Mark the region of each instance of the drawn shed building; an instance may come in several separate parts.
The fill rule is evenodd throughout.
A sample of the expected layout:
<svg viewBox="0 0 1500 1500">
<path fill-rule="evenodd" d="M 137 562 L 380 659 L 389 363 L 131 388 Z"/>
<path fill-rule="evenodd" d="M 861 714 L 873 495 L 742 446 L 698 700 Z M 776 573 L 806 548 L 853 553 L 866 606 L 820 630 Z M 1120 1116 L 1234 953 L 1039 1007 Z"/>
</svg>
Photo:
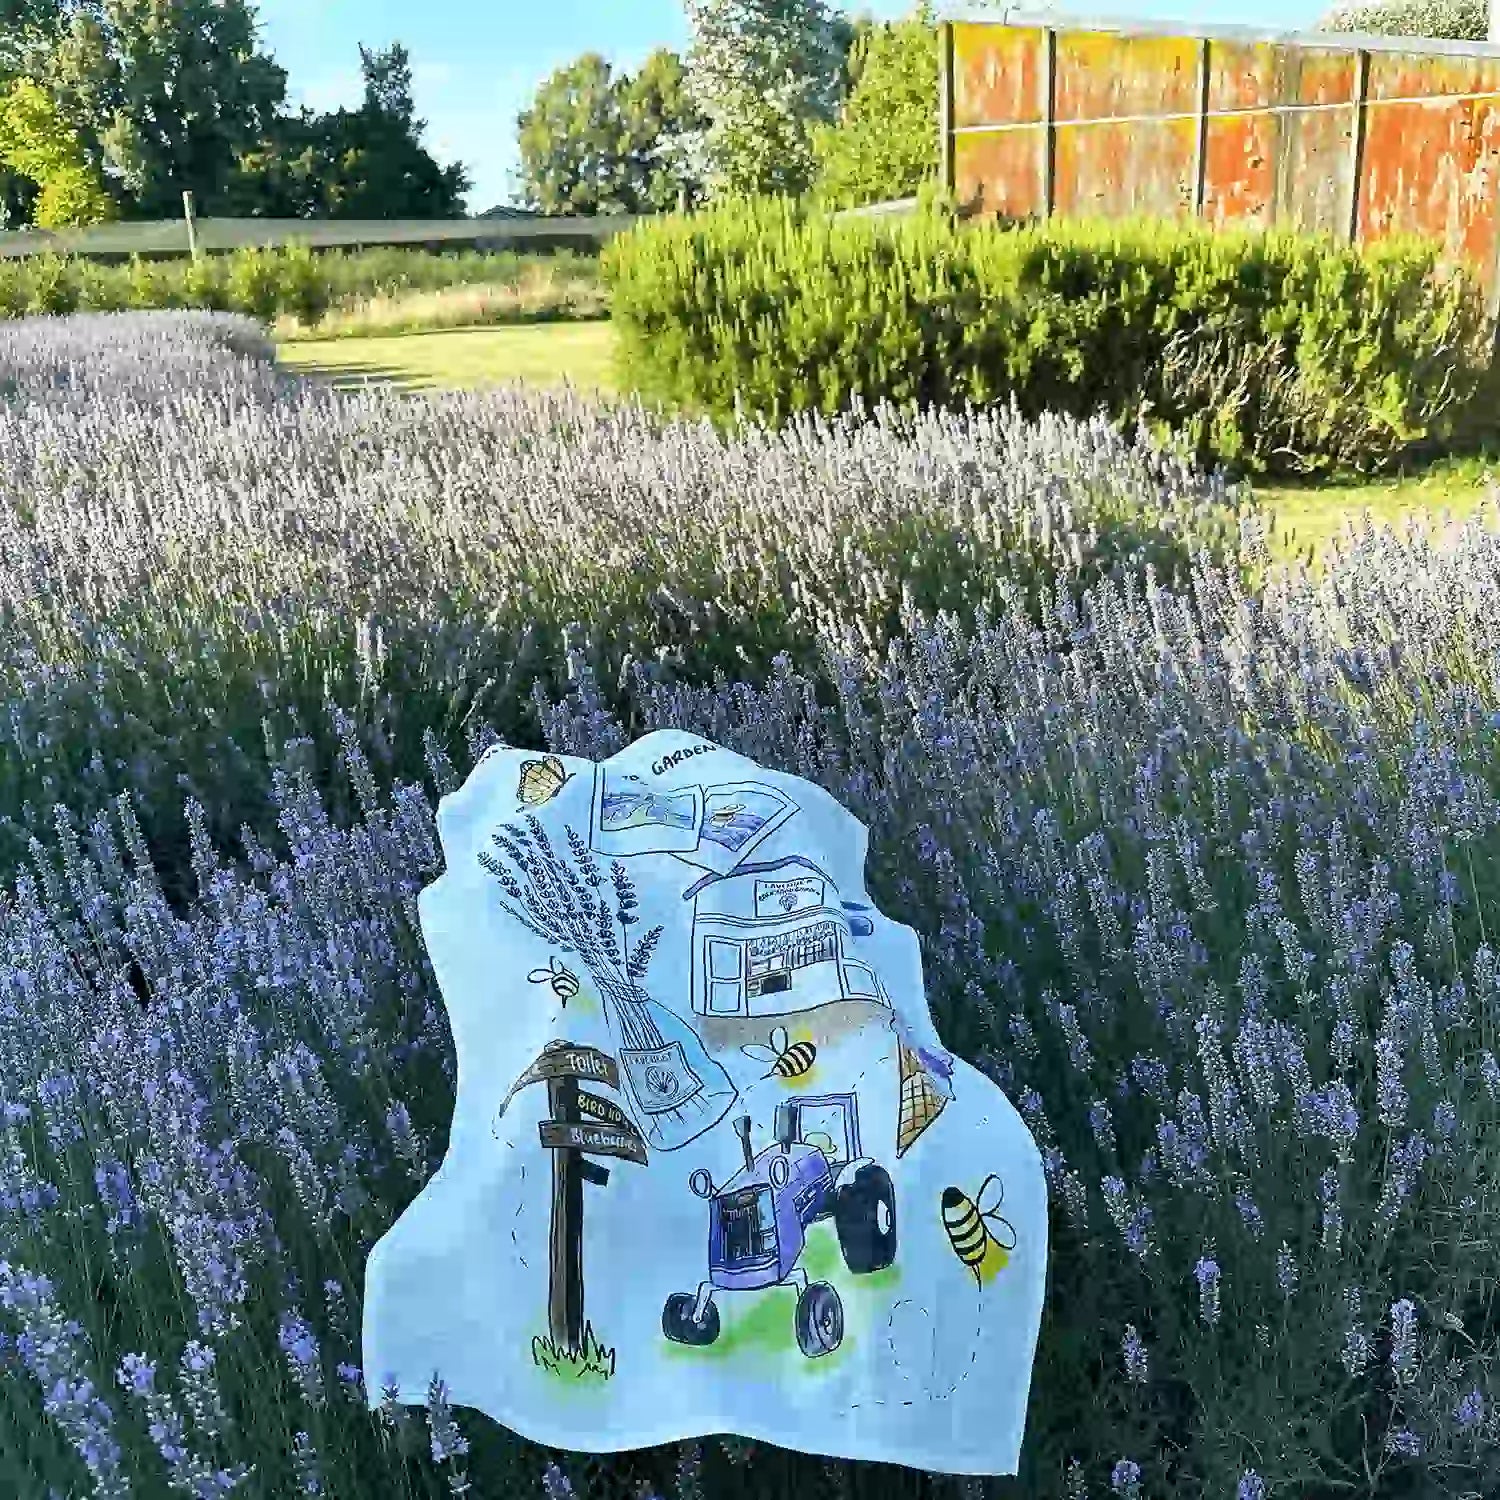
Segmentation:
<svg viewBox="0 0 1500 1500">
<path fill-rule="evenodd" d="M 798 855 L 769 862 L 744 864 L 727 873 L 706 875 L 683 894 L 694 902 L 692 1004 L 697 1015 L 753 1018 L 802 1012 L 839 1001 L 862 1000 L 887 1005 L 891 1002 L 872 965 L 859 955 L 859 940 L 875 930 L 863 907 L 841 901 L 833 880 L 813 862 Z"/>
</svg>

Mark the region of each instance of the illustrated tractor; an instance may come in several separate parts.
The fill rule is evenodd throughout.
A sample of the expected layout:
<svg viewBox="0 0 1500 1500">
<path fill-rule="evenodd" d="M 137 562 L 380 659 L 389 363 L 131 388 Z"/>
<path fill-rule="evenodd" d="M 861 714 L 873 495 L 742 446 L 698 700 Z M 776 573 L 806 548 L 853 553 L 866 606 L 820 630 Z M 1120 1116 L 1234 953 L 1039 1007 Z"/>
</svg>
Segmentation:
<svg viewBox="0 0 1500 1500">
<path fill-rule="evenodd" d="M 811 1225 L 832 1218 L 846 1267 L 855 1275 L 883 1270 L 895 1260 L 897 1245 L 894 1186 L 887 1170 L 861 1154 L 857 1101 L 852 1092 L 786 1099 L 775 1111 L 773 1143 L 756 1154 L 751 1145 L 751 1120 L 747 1115 L 734 1121 L 744 1152 L 744 1168 L 719 1189 L 706 1169 L 695 1169 L 688 1184 L 695 1195 L 709 1201 L 708 1276 L 695 1293 L 676 1293 L 667 1298 L 661 1322 L 667 1339 L 687 1345 L 712 1345 L 721 1330 L 714 1293 L 787 1286 L 796 1289 L 795 1333 L 800 1350 L 810 1358 L 833 1352 L 843 1339 L 844 1318 L 841 1298 L 832 1283 L 810 1281 L 800 1262 Z"/>
</svg>

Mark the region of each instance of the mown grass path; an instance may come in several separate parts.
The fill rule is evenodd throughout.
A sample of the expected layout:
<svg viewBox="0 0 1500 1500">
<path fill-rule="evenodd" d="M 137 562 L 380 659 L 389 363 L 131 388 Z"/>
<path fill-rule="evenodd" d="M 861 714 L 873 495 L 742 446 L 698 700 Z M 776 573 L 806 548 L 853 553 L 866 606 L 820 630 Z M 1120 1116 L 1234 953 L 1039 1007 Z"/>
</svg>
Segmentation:
<svg viewBox="0 0 1500 1500">
<path fill-rule="evenodd" d="M 595 321 L 485 327 L 401 335 L 285 342 L 279 346 L 280 363 L 304 373 L 325 376 L 344 388 L 370 381 L 409 389 L 476 388 L 483 385 L 518 380 L 535 384 L 559 384 L 566 380 L 581 388 L 609 391 L 615 387 L 611 369 L 613 348 L 609 324 Z"/>
<path fill-rule="evenodd" d="M 582 389 L 616 391 L 611 327 L 604 321 L 497 326 L 426 333 L 282 343 L 279 358 L 288 367 L 329 378 L 342 387 L 356 386 L 368 380 L 412 390 L 476 387 L 515 380 L 536 384 L 572 383 Z M 1340 531 L 1345 518 L 1368 510 L 1378 522 L 1398 523 L 1408 515 L 1437 518 L 1446 511 L 1458 519 L 1473 513 L 1482 503 L 1492 482 L 1500 482 L 1500 463 L 1466 460 L 1441 463 L 1420 474 L 1358 486 L 1256 486 L 1274 517 L 1274 540 L 1279 554 L 1318 553 Z"/>
</svg>

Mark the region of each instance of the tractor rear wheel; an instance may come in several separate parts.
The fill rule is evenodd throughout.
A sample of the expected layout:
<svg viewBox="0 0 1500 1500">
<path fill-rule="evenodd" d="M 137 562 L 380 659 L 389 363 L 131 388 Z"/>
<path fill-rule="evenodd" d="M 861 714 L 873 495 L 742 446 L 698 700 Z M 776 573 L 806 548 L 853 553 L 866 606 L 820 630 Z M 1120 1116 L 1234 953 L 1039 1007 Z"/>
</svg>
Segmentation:
<svg viewBox="0 0 1500 1500">
<path fill-rule="evenodd" d="M 714 1343 L 720 1332 L 720 1318 L 717 1306 L 712 1300 L 706 1306 L 702 1322 L 695 1322 L 693 1314 L 697 1298 L 692 1293 L 671 1294 L 665 1303 L 662 1319 L 663 1333 L 668 1340 L 688 1345 L 705 1346 Z"/>
<path fill-rule="evenodd" d="M 852 1180 L 839 1190 L 835 1203 L 835 1221 L 843 1258 L 851 1272 L 862 1274 L 881 1270 L 892 1264 L 896 1256 L 897 1238 L 894 1185 L 888 1172 L 882 1166 L 871 1164 L 860 1168 Z"/>
<path fill-rule="evenodd" d="M 805 1356 L 812 1358 L 832 1352 L 842 1341 L 844 1326 L 843 1307 L 837 1291 L 829 1282 L 811 1282 L 800 1294 L 796 1309 L 796 1334 L 799 1347 Z"/>
</svg>

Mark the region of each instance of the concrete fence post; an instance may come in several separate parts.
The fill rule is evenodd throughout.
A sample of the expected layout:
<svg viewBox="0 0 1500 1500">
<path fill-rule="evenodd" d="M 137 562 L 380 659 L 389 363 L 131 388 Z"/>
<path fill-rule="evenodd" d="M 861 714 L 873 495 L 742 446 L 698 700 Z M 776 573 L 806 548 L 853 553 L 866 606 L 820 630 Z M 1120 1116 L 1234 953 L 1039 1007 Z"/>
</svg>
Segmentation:
<svg viewBox="0 0 1500 1500">
<path fill-rule="evenodd" d="M 1051 220 L 1056 210 L 1056 164 L 1057 136 L 1056 129 L 1057 31 L 1049 25 L 1043 32 L 1043 64 L 1040 81 L 1042 93 L 1043 126 L 1041 164 L 1041 197 L 1043 219 Z"/>
<path fill-rule="evenodd" d="M 949 195 L 955 190 L 956 178 L 955 172 L 954 105 L 955 84 L 954 77 L 954 29 L 952 21 L 945 21 L 940 25 L 939 40 L 939 107 L 938 112 L 940 179 L 942 190 Z"/>
<path fill-rule="evenodd" d="M 1358 244 L 1360 203 L 1365 163 L 1365 145 L 1367 125 L 1367 99 L 1371 59 L 1368 51 L 1361 49 L 1356 53 L 1356 71 L 1354 83 L 1354 99 L 1355 115 L 1351 141 L 1350 196 L 1347 223 L 1347 234 L 1350 245 Z"/>
</svg>

